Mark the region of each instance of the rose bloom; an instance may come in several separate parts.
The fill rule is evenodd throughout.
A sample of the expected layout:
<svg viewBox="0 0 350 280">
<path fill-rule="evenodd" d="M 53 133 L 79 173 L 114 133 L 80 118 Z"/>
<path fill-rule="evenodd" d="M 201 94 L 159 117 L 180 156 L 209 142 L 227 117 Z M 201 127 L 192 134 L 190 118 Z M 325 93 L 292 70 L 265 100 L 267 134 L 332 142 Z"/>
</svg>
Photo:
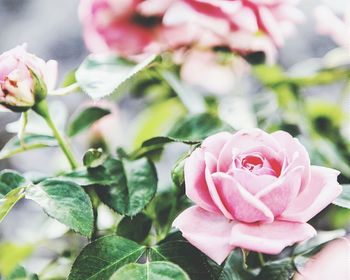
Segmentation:
<svg viewBox="0 0 350 280">
<path fill-rule="evenodd" d="M 46 93 L 35 93 L 35 84 L 38 80 L 46 86 L 47 89 L 52 89 L 55 84 L 57 73 L 57 62 L 52 60 L 47 62 L 26 51 L 26 45 L 18 46 L 0 55 L 0 104 L 14 111 L 25 111 L 34 105 L 39 95 L 46 95 Z"/>
<path fill-rule="evenodd" d="M 316 215 L 336 198 L 343 190 L 337 182 L 338 171 L 323 167 L 311 166 L 308 154 L 304 147 L 288 133 L 280 131 L 269 134 L 259 129 L 242 130 L 234 134 L 224 132 L 216 134 L 205 139 L 200 148 L 195 149 L 184 165 L 186 194 L 196 205 L 186 210 L 177 217 L 174 224 L 188 241 L 220 265 L 236 246 L 248 250 L 270 254 L 279 254 L 285 247 L 307 239 L 315 235 L 317 231 L 306 222 Z"/>
<path fill-rule="evenodd" d="M 198 0 L 127 0 L 123 1 L 115 0 L 82 0 L 80 6 L 80 18 L 83 24 L 85 41 L 89 49 L 94 52 L 112 51 L 128 56 L 148 52 L 174 49 L 185 46 L 199 45 L 203 47 L 224 46 L 243 53 L 262 51 L 266 53 L 268 57 L 273 57 L 276 52 L 276 47 L 282 46 L 286 37 L 293 31 L 294 25 L 302 19 L 302 14 L 295 6 L 296 0 L 238 0 L 234 1 L 224 0 L 220 1 Z"/>
</svg>

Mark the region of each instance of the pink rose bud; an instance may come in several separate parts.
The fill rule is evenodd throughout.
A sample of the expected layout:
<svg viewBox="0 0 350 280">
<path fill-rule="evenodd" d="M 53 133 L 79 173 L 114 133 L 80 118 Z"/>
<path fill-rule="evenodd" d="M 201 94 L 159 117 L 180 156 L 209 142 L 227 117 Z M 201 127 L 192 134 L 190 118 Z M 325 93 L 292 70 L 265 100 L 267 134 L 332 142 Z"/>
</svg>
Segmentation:
<svg viewBox="0 0 350 280">
<path fill-rule="evenodd" d="M 333 169 L 311 165 L 308 153 L 298 140 L 286 132 L 280 131 L 269 134 L 259 129 L 240 130 L 234 134 L 224 132 L 216 134 L 205 139 L 201 146 L 194 151 L 185 163 L 185 180 L 186 194 L 196 205 L 186 210 L 177 217 L 174 224 L 188 241 L 218 263 L 222 263 L 235 247 L 268 254 L 278 254 L 286 247 L 314 236 L 317 232 L 307 222 L 327 206 L 341 193 L 342 189 L 337 181 L 338 171 Z"/>
<path fill-rule="evenodd" d="M 56 61 L 49 61 L 46 63 L 45 61 L 26 51 L 26 45 L 21 45 L 0 55 L 0 104 L 13 111 L 22 112 L 27 110 L 32 107 L 46 96 L 48 89 L 52 89 L 55 83 L 57 70 L 57 65 Z"/>
</svg>

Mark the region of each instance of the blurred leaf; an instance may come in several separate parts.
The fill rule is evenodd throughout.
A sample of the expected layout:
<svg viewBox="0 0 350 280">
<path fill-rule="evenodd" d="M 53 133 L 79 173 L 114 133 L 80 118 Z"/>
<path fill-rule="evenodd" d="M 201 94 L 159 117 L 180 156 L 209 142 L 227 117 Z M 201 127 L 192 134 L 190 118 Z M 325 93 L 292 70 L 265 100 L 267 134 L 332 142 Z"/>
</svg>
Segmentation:
<svg viewBox="0 0 350 280">
<path fill-rule="evenodd" d="M 126 82 L 138 73 L 148 67 L 157 60 L 158 56 L 150 56 L 142 62 L 138 64 L 112 54 L 90 54 L 85 60 L 78 69 L 76 73 L 76 79 L 81 88 L 91 97 L 94 99 L 100 99 L 113 93 Z"/>
<path fill-rule="evenodd" d="M 72 182 L 54 179 L 48 179 L 37 185 L 32 186 L 26 189 L 25 197 L 38 203 L 49 216 L 57 220 L 77 232 L 85 236 L 90 237 L 93 230 L 93 220 L 94 220 L 91 202 L 89 197 L 80 186 Z"/>
<path fill-rule="evenodd" d="M 251 274 L 244 269 L 245 266 L 243 258 L 243 253 L 240 249 L 236 249 L 231 253 L 222 266 L 222 269 L 219 276 L 218 280 L 248 280 L 253 279 L 253 278 L 252 274 Z M 269 279 L 271 278 L 267 278 L 265 279 Z"/>
<path fill-rule="evenodd" d="M 262 268 L 256 279 L 261 280 L 267 280 L 265 279 L 274 280 L 287 280 L 292 279 L 296 271 L 294 266 L 292 260 L 288 258 L 288 259 L 279 260 L 274 262 L 266 263 Z"/>
<path fill-rule="evenodd" d="M 67 280 L 81 280 L 85 279 L 94 280 L 108 280 L 114 272 L 124 265 L 135 262 L 142 256 L 145 251 L 145 247 L 141 246 L 130 240 L 117 236 L 110 235 L 112 236 L 106 236 L 96 240 L 86 246 L 79 255 L 75 261 Z"/>
<path fill-rule="evenodd" d="M 107 157 L 107 156 L 100 147 L 97 149 L 89 149 L 85 154 L 83 158 L 84 167 L 85 166 L 90 168 L 94 168 L 99 166 L 103 164 Z"/>
<path fill-rule="evenodd" d="M 20 262 L 21 262 L 31 255 L 34 249 L 34 246 L 29 244 L 25 245 L 18 245 L 13 243 L 7 242 L 0 244 L 0 274 L 4 276 L 5 277 L 10 276 L 14 271 Z"/>
<path fill-rule="evenodd" d="M 20 187 L 24 187 L 28 185 L 28 183 L 26 179 L 19 173 L 17 171 L 5 169 L 0 172 L 0 198 L 8 193 L 12 190 Z"/>
<path fill-rule="evenodd" d="M 78 134 L 91 126 L 93 123 L 107 115 L 111 113 L 110 110 L 104 108 L 98 107 L 90 107 L 86 108 L 76 116 L 75 117 L 69 125 L 68 128 L 68 137 L 72 137 Z"/>
<path fill-rule="evenodd" d="M 334 204 L 338 206 L 343 207 L 349 209 L 350 209 L 350 184 L 346 184 L 348 185 L 342 185 L 343 189 L 342 193 L 337 197 L 333 203 Z"/>
<path fill-rule="evenodd" d="M 186 84 L 180 78 L 176 73 L 176 71 L 171 71 L 163 69 L 159 72 L 164 79 L 174 91 L 177 95 L 183 104 L 190 113 L 195 114 L 202 113 L 206 111 L 206 104 L 203 96 L 199 93 Z"/>
<path fill-rule="evenodd" d="M 0 198 L 0 223 L 10 211 L 16 203 L 24 197 L 24 193 L 23 188 L 18 188 L 14 189 L 5 195 L 4 197 Z"/>
<path fill-rule="evenodd" d="M 134 142 L 134 147 L 139 148 L 144 141 L 153 137 L 161 135 L 165 135 L 169 132 L 171 128 L 181 117 L 185 115 L 186 111 L 182 104 L 175 97 L 170 99 L 157 103 L 149 107 L 138 115 L 137 120 L 137 131 Z"/>
<path fill-rule="evenodd" d="M 337 238 L 343 237 L 346 233 L 346 231 L 342 229 L 338 229 L 340 230 L 326 231 L 319 231 L 316 236 L 306 241 L 299 244 L 294 248 L 293 253 L 294 255 L 298 255 L 307 253 L 315 249 L 321 245 L 325 245 L 324 244 Z"/>
<path fill-rule="evenodd" d="M 144 213 L 140 213 L 133 217 L 124 217 L 119 223 L 117 229 L 117 235 L 124 237 L 139 243 L 145 240 L 149 233 L 151 229 L 152 225 L 152 219 L 145 214 Z"/>
<path fill-rule="evenodd" d="M 145 158 L 131 161 L 126 159 L 118 160 L 113 161 L 115 166 L 109 166 L 119 171 L 114 174 L 110 186 L 105 187 L 101 186 L 97 187 L 96 190 L 102 201 L 119 213 L 128 216 L 133 216 L 142 211 L 155 195 L 157 188 L 157 174 L 153 163 Z"/>
<path fill-rule="evenodd" d="M 22 175 L 15 171 L 11 170 L 2 170 L 0 173 L 0 223 L 10 211 L 17 202 L 24 197 L 24 189 L 29 183 Z"/>
<path fill-rule="evenodd" d="M 163 280 L 167 279 L 180 280 L 191 280 L 188 276 L 181 268 L 174 264 L 169 262 L 165 262 L 161 261 L 162 262 L 154 262 L 142 264 L 129 264 L 124 266 L 115 273 L 110 279 L 113 280 L 128 280 L 132 279 L 153 280 Z"/>
<path fill-rule="evenodd" d="M 57 142 L 55 138 L 50 136 L 42 135 L 34 135 L 28 134 L 24 136 L 23 140 L 24 146 L 21 146 L 21 144 L 17 136 L 11 139 L 3 148 L 0 152 L 0 160 L 3 159 L 8 158 L 19 153 L 21 153 L 30 150 L 48 147 L 53 147 L 57 146 Z"/>
<path fill-rule="evenodd" d="M 202 141 L 207 137 L 216 133 L 223 131 L 233 131 L 232 127 L 220 120 L 219 118 L 208 113 L 202 113 L 204 114 L 199 114 L 187 117 L 177 123 L 171 130 L 168 134 L 169 137 L 176 139 L 179 141 Z"/>
<path fill-rule="evenodd" d="M 27 272 L 24 267 L 21 266 L 17 266 L 13 271 L 5 280 L 39 280 L 38 276 L 35 274 L 31 274 L 27 273 Z"/>
<path fill-rule="evenodd" d="M 76 79 L 75 75 L 76 73 L 76 69 L 75 69 L 71 71 L 66 74 L 63 80 L 62 86 L 65 87 L 67 87 L 71 85 L 76 83 L 77 82 Z"/>
</svg>

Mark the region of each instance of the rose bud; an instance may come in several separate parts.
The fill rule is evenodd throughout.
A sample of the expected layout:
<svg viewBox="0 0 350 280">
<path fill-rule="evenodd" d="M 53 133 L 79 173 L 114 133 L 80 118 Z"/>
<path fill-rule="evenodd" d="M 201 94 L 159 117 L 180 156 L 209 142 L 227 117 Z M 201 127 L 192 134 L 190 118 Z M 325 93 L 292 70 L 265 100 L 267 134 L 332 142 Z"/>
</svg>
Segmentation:
<svg viewBox="0 0 350 280">
<path fill-rule="evenodd" d="M 218 263 L 222 263 L 235 247 L 268 254 L 278 254 L 286 247 L 298 242 L 308 239 L 316 234 L 315 229 L 307 222 L 332 202 L 341 193 L 342 188 L 337 181 L 338 171 L 333 169 L 311 165 L 308 153 L 298 140 L 286 132 L 280 131 L 269 134 L 259 129 L 240 130 L 234 134 L 224 132 L 216 134 L 205 139 L 201 146 L 195 150 L 187 160 L 184 169 L 186 194 L 196 205 L 186 210 L 177 217 L 174 224 L 188 241 Z"/>
<path fill-rule="evenodd" d="M 18 46 L 0 55 L 0 104 L 9 109 L 16 112 L 24 112 L 31 108 L 38 102 L 45 98 L 48 90 L 53 89 L 56 80 L 57 68 L 57 62 L 52 60 L 47 62 L 26 51 L 26 45 Z"/>
</svg>

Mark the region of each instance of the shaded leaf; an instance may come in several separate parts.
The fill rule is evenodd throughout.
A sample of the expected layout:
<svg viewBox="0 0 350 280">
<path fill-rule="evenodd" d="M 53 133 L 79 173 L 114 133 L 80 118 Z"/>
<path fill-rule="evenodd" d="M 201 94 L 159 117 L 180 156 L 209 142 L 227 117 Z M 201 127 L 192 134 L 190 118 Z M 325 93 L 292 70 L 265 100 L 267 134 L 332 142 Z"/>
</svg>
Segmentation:
<svg viewBox="0 0 350 280">
<path fill-rule="evenodd" d="M 24 136 L 23 141 L 24 145 L 22 146 L 17 136 L 13 138 L 4 146 L 0 152 L 0 160 L 3 159 L 8 158 L 19 153 L 21 153 L 30 150 L 48 147 L 54 147 L 58 145 L 56 140 L 53 136 L 40 135 L 28 134 Z"/>
<path fill-rule="evenodd" d="M 343 189 L 341 194 L 333 201 L 333 205 L 334 203 L 335 205 L 349 209 L 350 209 L 350 185 L 348 184 L 346 185 L 342 185 Z"/>
<path fill-rule="evenodd" d="M 32 186 L 26 189 L 25 196 L 26 198 L 34 201 L 39 204 L 48 215 L 53 218 L 64 224 L 75 231 L 85 236 L 91 236 L 93 229 L 93 220 L 94 220 L 91 202 L 89 197 L 80 186 L 72 182 L 54 179 L 48 179 L 37 185 Z"/>
<path fill-rule="evenodd" d="M 274 280 L 287 280 L 292 279 L 296 271 L 292 261 L 291 259 L 285 259 L 265 264 L 258 275 L 256 279 L 261 280 L 267 280 L 265 279 Z"/>
<path fill-rule="evenodd" d="M 112 274 L 124 265 L 135 262 L 142 256 L 145 250 L 145 247 L 141 246 L 134 242 L 121 237 L 112 235 L 113 236 L 106 236 L 96 240 L 85 247 L 75 261 L 67 280 L 109 280 Z"/>
<path fill-rule="evenodd" d="M 156 61 L 157 56 L 153 56 L 149 57 L 142 62 L 138 64 L 112 54 L 90 54 L 85 60 L 78 69 L 75 76 L 78 83 L 84 92 L 94 99 L 99 99 L 109 95 L 118 90 L 118 88 L 141 71 L 150 66 L 151 63 Z"/>
<path fill-rule="evenodd" d="M 117 235 L 130 239 L 136 242 L 141 242 L 145 240 L 149 233 L 151 229 L 152 225 L 152 219 L 145 214 L 144 213 L 140 213 L 133 217 L 124 217 L 119 223 L 117 229 Z"/>
<path fill-rule="evenodd" d="M 124 266 L 115 273 L 110 279 L 113 280 L 128 280 L 132 279 L 153 280 L 190 280 L 187 274 L 178 266 L 172 263 L 168 262 L 150 262 L 152 263 L 140 264 L 129 264 Z"/>
<path fill-rule="evenodd" d="M 84 166 L 92 168 L 98 167 L 98 166 L 102 165 L 105 160 L 106 160 L 107 156 L 100 147 L 97 149 L 89 149 L 85 154 L 83 158 L 83 160 Z"/>
<path fill-rule="evenodd" d="M 91 126 L 93 123 L 107 115 L 111 113 L 110 110 L 104 108 L 98 107 L 88 107 L 78 114 L 69 125 L 68 128 L 68 132 L 67 132 L 69 137 L 72 137 L 78 134 Z"/>
</svg>

